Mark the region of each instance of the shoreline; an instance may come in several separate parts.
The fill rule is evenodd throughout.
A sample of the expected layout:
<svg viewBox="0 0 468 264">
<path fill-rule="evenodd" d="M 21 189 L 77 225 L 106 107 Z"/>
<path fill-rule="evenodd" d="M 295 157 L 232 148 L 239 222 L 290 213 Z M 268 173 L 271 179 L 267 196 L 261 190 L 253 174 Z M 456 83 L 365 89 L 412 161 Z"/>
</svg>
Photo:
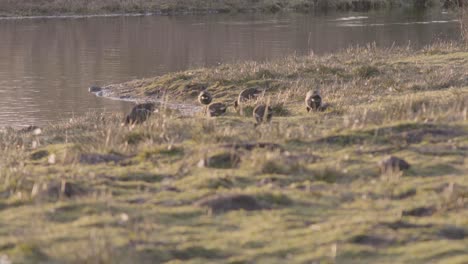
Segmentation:
<svg viewBox="0 0 468 264">
<path fill-rule="evenodd" d="M 270 13 L 289 12 L 306 13 L 336 11 L 339 12 L 363 12 L 376 10 L 402 8 L 407 9 L 415 9 L 450 8 L 445 0 L 414 0 L 410 2 L 405 2 L 390 0 L 369 0 L 361 1 L 339 0 L 320 1 L 304 0 L 299 0 L 290 2 L 286 1 L 276 1 L 278 2 L 264 0 L 253 3 L 248 1 L 231 2 L 227 1 L 207 2 L 184 2 L 178 3 L 161 1 L 157 3 L 153 3 L 150 1 L 142 1 L 137 4 L 123 0 L 112 0 L 105 3 L 101 3 L 96 0 L 75 0 L 72 5 L 62 1 L 57 1 L 54 3 L 47 2 L 46 0 L 34 2 L 21 2 L 25 0 L 19 0 L 8 4 L 0 5 L 0 18 L 5 18 L 14 17 L 18 18 L 31 17 L 82 17 L 105 16 L 134 15 L 138 16 L 147 14 L 158 15 L 179 15 L 202 14 L 235 13 Z"/>
<path fill-rule="evenodd" d="M 422 49 L 392 48 L 382 49 L 374 47 L 370 48 L 360 47 L 351 48 L 333 53 L 314 56 L 290 56 L 280 59 L 262 62 L 251 61 L 225 64 L 213 67 L 191 69 L 183 71 L 168 73 L 163 75 L 147 78 L 131 80 L 126 82 L 102 86 L 102 98 L 112 98 L 116 100 L 124 100 L 131 97 L 133 102 L 144 101 L 159 101 L 163 95 L 172 99 L 171 103 L 195 102 L 200 88 L 204 87 L 214 92 L 222 94 L 221 101 L 226 102 L 233 101 L 236 96 L 243 88 L 258 87 L 269 89 L 273 86 L 278 89 L 293 82 L 281 74 L 277 76 L 269 70 L 273 68 L 279 68 L 283 62 L 302 61 L 313 64 L 316 59 L 321 67 L 332 71 L 340 61 L 347 59 L 356 60 L 350 53 L 354 51 L 361 53 L 368 49 L 378 57 L 379 63 L 384 63 L 388 60 L 390 65 L 394 64 L 395 57 L 402 59 L 406 56 L 420 56 L 429 58 L 432 56 L 427 50 L 442 48 L 466 50 L 466 44 L 460 43 L 434 44 Z M 228 71 L 242 72 L 247 69 L 254 69 L 252 74 L 243 77 L 246 81 L 241 81 L 230 79 L 226 80 L 222 76 L 229 76 Z M 348 79 L 357 73 L 360 69 L 350 69 L 349 72 L 340 74 L 348 74 L 346 81 L 352 81 Z M 360 59 L 352 63 L 359 65 L 365 63 Z M 456 51 L 435 51 L 449 54 Z M 368 70 L 381 71 L 377 68 Z M 326 78 L 331 76 L 322 76 Z"/>
<path fill-rule="evenodd" d="M 14 16 L 16 15 L 8 16 L 0 16 L 0 20 L 11 20 L 34 19 L 75 19 L 85 18 L 120 17 L 133 17 L 156 16 L 161 16 L 184 15 L 200 15 L 219 14 L 223 13 L 215 10 L 208 10 L 210 11 L 190 12 L 180 12 L 172 13 L 156 12 L 134 13 L 113 13 L 91 14 L 69 14 L 47 15 L 42 15 L 20 16 Z"/>
<path fill-rule="evenodd" d="M 110 100 L 130 102 L 135 104 L 142 103 L 150 102 L 155 103 L 162 108 L 163 106 L 169 108 L 169 109 L 178 111 L 181 115 L 186 116 L 192 116 L 198 113 L 203 108 L 197 105 L 179 101 L 165 101 L 164 99 L 151 97 L 150 96 L 146 97 L 139 97 L 141 98 L 130 96 L 118 96 L 113 93 L 110 89 L 106 88 L 110 85 L 103 87 L 103 90 L 96 92 L 89 92 L 97 97 Z"/>
<path fill-rule="evenodd" d="M 75 19 L 98 18 L 105 18 L 128 17 L 138 17 L 161 16 L 190 16 L 203 15 L 238 14 L 263 14 L 258 12 L 239 12 L 235 13 L 223 12 L 214 11 L 200 12 L 189 12 L 167 13 L 158 12 L 136 13 L 124 13 L 82 14 L 73 14 L 53 15 L 14 16 L 0 16 L 0 21 L 19 20 L 54 19 Z M 398 22 L 392 24 L 396 25 L 420 24 L 439 23 L 458 23 L 461 21 L 458 19 L 452 19 L 454 20 L 439 21 L 417 22 L 408 22 L 410 23 Z M 363 11 L 341 11 L 337 10 L 331 11 L 337 14 L 358 13 L 363 13 L 375 11 L 380 11 L 380 9 L 375 10 Z M 310 14 L 314 12 L 283 12 L 286 13 Z M 379 24 L 370 26 L 380 26 Z M 385 25 L 392 25 L 391 23 Z M 400 8 L 394 8 L 397 9 L 402 9 Z"/>
</svg>

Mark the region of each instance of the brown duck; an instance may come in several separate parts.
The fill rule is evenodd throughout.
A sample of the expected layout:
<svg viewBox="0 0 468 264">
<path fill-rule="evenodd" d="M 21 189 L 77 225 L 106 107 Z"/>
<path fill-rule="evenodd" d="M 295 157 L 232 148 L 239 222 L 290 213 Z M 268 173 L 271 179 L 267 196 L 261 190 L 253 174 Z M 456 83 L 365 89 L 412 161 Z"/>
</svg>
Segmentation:
<svg viewBox="0 0 468 264">
<path fill-rule="evenodd" d="M 226 104 L 218 102 L 217 103 L 213 103 L 208 106 L 208 113 L 207 111 L 208 116 L 213 117 L 224 115 L 226 112 L 227 108 Z"/>
<path fill-rule="evenodd" d="M 253 117 L 255 118 L 256 122 L 256 126 L 262 123 L 266 122 L 270 122 L 272 118 L 273 112 L 272 114 L 272 109 L 271 107 L 264 104 L 262 104 L 256 106 L 253 111 Z"/>
<path fill-rule="evenodd" d="M 242 90 L 239 95 L 234 104 L 234 107 L 237 109 L 238 106 L 243 102 L 254 99 L 262 93 L 262 91 L 256 88 L 249 88 Z"/>
<path fill-rule="evenodd" d="M 306 109 L 308 113 L 309 112 L 312 110 L 321 110 L 322 104 L 322 98 L 319 91 L 317 90 L 313 91 L 309 91 L 306 95 L 305 100 Z"/>
<path fill-rule="evenodd" d="M 147 120 L 150 115 L 155 111 L 156 107 L 155 103 L 144 103 L 140 104 L 135 105 L 132 110 L 127 116 L 125 120 L 125 124 L 140 124 Z"/>
<path fill-rule="evenodd" d="M 198 97 L 198 99 L 199 103 L 205 105 L 209 105 L 212 101 L 213 98 L 211 94 L 207 91 L 201 91 Z"/>
</svg>

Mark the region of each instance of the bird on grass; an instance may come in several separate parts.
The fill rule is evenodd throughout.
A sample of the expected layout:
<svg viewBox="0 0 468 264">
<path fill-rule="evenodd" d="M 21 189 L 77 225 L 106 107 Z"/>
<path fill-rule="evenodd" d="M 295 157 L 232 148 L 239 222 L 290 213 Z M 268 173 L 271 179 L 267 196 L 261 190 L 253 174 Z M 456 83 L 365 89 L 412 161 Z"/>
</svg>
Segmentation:
<svg viewBox="0 0 468 264">
<path fill-rule="evenodd" d="M 256 106 L 253 111 L 253 116 L 256 121 L 255 127 L 263 123 L 270 122 L 272 118 L 273 112 L 272 108 L 271 107 L 264 104 L 262 104 Z"/>
<path fill-rule="evenodd" d="M 315 91 L 310 91 L 306 94 L 305 101 L 306 108 L 307 112 L 310 112 L 312 110 L 320 110 L 322 106 L 322 98 L 319 91 L 317 90 L 313 90 Z"/>
<path fill-rule="evenodd" d="M 213 103 L 208 106 L 208 113 L 207 111 L 208 116 L 213 117 L 224 115 L 226 112 L 227 108 L 226 104 L 218 102 L 217 103 Z"/>
<path fill-rule="evenodd" d="M 208 111 L 207 106 L 212 102 L 213 98 L 211 94 L 208 91 L 204 90 L 205 91 L 201 91 L 198 97 L 198 100 L 200 104 L 205 105 L 204 111 L 206 112 Z"/>
<path fill-rule="evenodd" d="M 234 107 L 237 109 L 240 105 L 243 102 L 254 99 L 259 96 L 262 92 L 262 91 L 256 88 L 248 88 L 241 91 L 238 97 L 234 103 Z"/>
<path fill-rule="evenodd" d="M 126 117 L 125 122 L 125 124 L 140 124 L 146 121 L 150 115 L 154 112 L 156 108 L 156 104 L 154 103 L 144 103 L 140 104 L 137 104 Z"/>
<path fill-rule="evenodd" d="M 208 105 L 212 102 L 213 98 L 211 94 L 207 91 L 201 91 L 198 97 L 198 99 L 199 103 L 204 105 Z"/>
</svg>

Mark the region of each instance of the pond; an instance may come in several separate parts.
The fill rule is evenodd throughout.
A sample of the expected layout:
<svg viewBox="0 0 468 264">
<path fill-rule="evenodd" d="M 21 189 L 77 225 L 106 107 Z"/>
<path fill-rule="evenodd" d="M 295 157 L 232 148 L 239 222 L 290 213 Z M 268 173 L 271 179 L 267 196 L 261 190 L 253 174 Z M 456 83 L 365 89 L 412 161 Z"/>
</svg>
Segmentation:
<svg viewBox="0 0 468 264">
<path fill-rule="evenodd" d="M 329 53 L 354 45 L 376 42 L 377 46 L 408 45 L 420 47 L 439 40 L 455 40 L 459 38 L 458 24 L 453 15 L 440 10 L 433 10 L 425 12 L 414 12 L 407 10 L 395 10 L 384 12 L 354 13 L 287 14 L 224 14 L 169 16 L 130 16 L 0 19 L 0 127 L 13 126 L 42 125 L 82 115 L 88 112 L 127 112 L 131 106 L 130 102 L 117 101 L 96 97 L 88 92 L 87 88 L 92 85 L 103 85 L 159 75 L 169 72 L 202 66 L 211 66 L 223 63 L 247 60 L 270 60 L 294 54 L 300 55 Z"/>
</svg>

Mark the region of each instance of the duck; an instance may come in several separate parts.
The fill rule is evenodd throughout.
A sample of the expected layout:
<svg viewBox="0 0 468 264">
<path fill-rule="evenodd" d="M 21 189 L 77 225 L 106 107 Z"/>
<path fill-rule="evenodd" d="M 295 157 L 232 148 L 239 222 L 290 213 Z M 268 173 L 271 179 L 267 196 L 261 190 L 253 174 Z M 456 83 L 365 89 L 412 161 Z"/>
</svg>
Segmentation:
<svg viewBox="0 0 468 264">
<path fill-rule="evenodd" d="M 237 110 L 237 106 L 238 108 L 242 102 L 254 99 L 262 93 L 262 91 L 257 88 L 248 88 L 241 91 L 238 97 L 234 103 L 234 106 Z"/>
<path fill-rule="evenodd" d="M 262 123 L 266 122 L 270 122 L 272 118 L 273 112 L 272 108 L 271 107 L 264 104 L 260 104 L 255 107 L 253 111 L 253 116 L 256 121 L 256 126 Z"/>
<path fill-rule="evenodd" d="M 217 103 L 211 103 L 208 107 L 208 113 L 207 111 L 208 116 L 213 117 L 220 116 L 225 114 L 227 109 L 227 105 L 223 103 L 219 102 L 215 102 Z"/>
<path fill-rule="evenodd" d="M 140 124 L 146 121 L 150 115 L 154 112 L 156 108 L 156 104 L 154 103 L 142 103 L 134 106 L 130 113 L 126 116 L 125 123 L 126 124 Z"/>
<path fill-rule="evenodd" d="M 211 94 L 207 91 L 201 91 L 198 97 L 198 100 L 200 104 L 204 105 L 208 105 L 212 102 L 213 98 Z"/>
<path fill-rule="evenodd" d="M 41 130 L 38 126 L 32 125 L 30 125 L 28 126 L 18 130 L 19 133 L 27 133 L 39 131 Z"/>
<path fill-rule="evenodd" d="M 312 110 L 322 110 L 322 98 L 319 91 L 317 90 L 311 90 L 306 94 L 305 101 L 306 108 L 307 112 L 310 112 Z"/>
<path fill-rule="evenodd" d="M 88 89 L 89 92 L 92 93 L 97 93 L 102 91 L 103 90 L 102 87 L 93 85 L 94 86 L 90 86 Z"/>
</svg>

